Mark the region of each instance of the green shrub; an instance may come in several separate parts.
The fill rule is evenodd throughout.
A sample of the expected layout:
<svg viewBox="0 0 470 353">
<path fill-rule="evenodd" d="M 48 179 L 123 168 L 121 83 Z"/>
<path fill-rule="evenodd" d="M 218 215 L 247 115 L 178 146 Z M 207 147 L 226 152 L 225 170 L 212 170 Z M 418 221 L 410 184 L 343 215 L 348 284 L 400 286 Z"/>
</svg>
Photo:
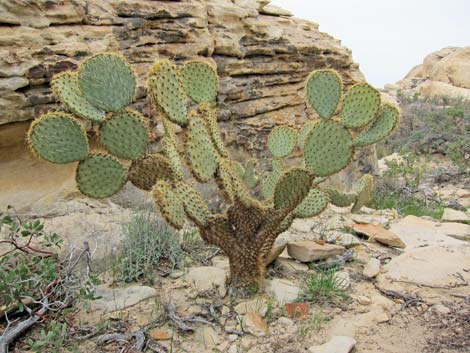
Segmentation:
<svg viewBox="0 0 470 353">
<path fill-rule="evenodd" d="M 337 272 L 336 268 L 326 270 L 318 269 L 315 272 L 306 274 L 303 278 L 303 286 L 300 298 L 301 301 L 307 301 L 313 303 L 338 305 L 345 301 L 349 301 L 351 299 L 342 285 L 341 279 L 336 276 Z"/>
<path fill-rule="evenodd" d="M 123 234 L 122 251 L 117 261 L 118 271 L 118 279 L 127 282 L 134 282 L 141 278 L 148 280 L 152 280 L 152 276 L 155 268 L 164 269 L 170 271 L 176 267 L 181 266 L 184 258 L 176 233 L 164 222 L 155 216 L 155 214 L 149 211 L 142 211 L 135 214 L 129 223 L 123 225 Z"/>
</svg>

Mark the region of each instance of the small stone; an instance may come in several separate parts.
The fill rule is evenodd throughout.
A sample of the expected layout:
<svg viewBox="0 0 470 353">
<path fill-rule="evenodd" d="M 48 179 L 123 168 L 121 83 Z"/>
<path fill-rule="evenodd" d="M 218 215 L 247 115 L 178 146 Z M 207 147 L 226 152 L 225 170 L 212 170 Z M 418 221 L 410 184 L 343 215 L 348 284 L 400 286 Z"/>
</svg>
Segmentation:
<svg viewBox="0 0 470 353">
<path fill-rule="evenodd" d="M 446 315 L 450 313 L 451 311 L 449 308 L 441 304 L 436 304 L 431 307 L 431 311 L 444 315 Z"/>
<path fill-rule="evenodd" d="M 255 298 L 255 299 L 237 304 L 234 308 L 235 312 L 240 315 L 244 315 L 251 312 L 260 314 L 260 315 L 264 317 L 265 316 L 268 309 L 268 305 L 267 301 L 263 298 Z"/>
<path fill-rule="evenodd" d="M 216 346 L 220 344 L 222 342 L 221 341 L 216 331 L 210 326 L 206 326 L 196 329 L 196 338 L 199 342 L 203 343 L 206 347 L 207 348 L 211 348 Z"/>
<path fill-rule="evenodd" d="M 470 198 L 470 191 L 468 190 L 462 189 L 458 189 L 455 193 L 456 196 L 460 198 Z"/>
<path fill-rule="evenodd" d="M 465 212 L 456 210 L 449 208 L 445 208 L 444 211 L 443 215 L 441 219 L 444 222 L 451 222 L 466 223 L 470 223 L 470 216 L 468 216 Z"/>
<path fill-rule="evenodd" d="M 363 271 L 363 275 L 368 278 L 373 278 L 377 276 L 380 272 L 381 265 L 379 260 L 375 258 L 371 258 L 367 263 L 364 268 Z"/>
<path fill-rule="evenodd" d="M 390 221 L 387 217 L 378 215 L 353 215 L 352 219 L 355 223 L 362 224 L 385 225 Z"/>
<path fill-rule="evenodd" d="M 287 303 L 295 302 L 298 297 L 301 289 L 292 282 L 288 280 L 282 279 L 274 279 L 272 280 L 265 280 L 265 291 L 269 294 L 273 296 L 280 305 Z"/>
<path fill-rule="evenodd" d="M 224 316 L 228 315 L 230 312 L 230 308 L 224 305 L 221 310 L 221 314 Z"/>
<path fill-rule="evenodd" d="M 244 321 L 244 328 L 245 332 L 247 332 L 255 336 L 260 337 L 266 336 L 269 332 L 269 328 L 267 324 L 261 315 L 257 313 L 250 312 L 246 314 Z"/>
<path fill-rule="evenodd" d="M 217 346 L 217 349 L 221 352 L 226 352 L 228 349 L 230 345 L 231 344 L 227 341 L 225 341 L 223 342 Z"/>
<path fill-rule="evenodd" d="M 371 299 L 365 296 L 358 296 L 357 299 L 356 299 L 359 304 L 364 305 L 370 305 L 372 303 Z"/>
<path fill-rule="evenodd" d="M 170 273 L 169 277 L 172 279 L 177 279 L 183 276 L 184 275 L 184 271 L 176 270 L 178 271 L 174 271 Z"/>
<path fill-rule="evenodd" d="M 280 317 L 277 321 L 277 322 L 280 326 L 287 327 L 291 327 L 295 325 L 294 321 L 289 318 L 285 317 Z"/>
<path fill-rule="evenodd" d="M 252 336 L 246 335 L 241 339 L 241 343 L 240 344 L 242 349 L 243 349 L 246 351 L 250 349 L 256 344 L 257 340 L 257 338 Z"/>
<path fill-rule="evenodd" d="M 340 271 L 335 274 L 337 287 L 342 290 L 345 290 L 349 288 L 351 283 L 349 273 L 344 271 Z"/>
<path fill-rule="evenodd" d="M 156 340 L 168 340 L 171 338 L 170 334 L 166 331 L 155 329 L 149 332 L 150 337 Z"/>
<path fill-rule="evenodd" d="M 238 335 L 233 334 L 229 334 L 231 335 L 228 335 L 228 340 L 231 342 L 233 342 L 237 340 L 238 339 Z"/>
<path fill-rule="evenodd" d="M 304 241 L 300 241 L 288 243 L 287 248 L 289 256 L 301 262 L 310 262 L 327 258 L 331 256 L 339 255 L 343 253 L 345 249 L 344 247 L 327 243 L 323 245 L 317 244 L 315 241 L 305 240 Z"/>
<path fill-rule="evenodd" d="M 231 345 L 227 353 L 238 353 L 238 349 L 236 345 L 234 344 L 232 345 Z"/>
<path fill-rule="evenodd" d="M 356 343 L 355 339 L 351 337 L 343 336 L 333 336 L 330 341 L 322 345 L 310 347 L 309 350 L 310 353 L 349 353 L 354 347 Z"/>
<path fill-rule="evenodd" d="M 385 229 L 381 226 L 370 224 L 353 224 L 353 230 L 359 234 L 363 234 L 376 241 L 382 244 L 394 247 L 401 248 L 405 248 L 406 246 L 404 242 L 400 239 L 398 235 L 390 231 Z"/>
<path fill-rule="evenodd" d="M 385 311 L 382 311 L 378 313 L 373 317 L 373 320 L 377 322 L 377 323 L 381 323 L 388 322 L 390 319 L 388 315 Z"/>
<path fill-rule="evenodd" d="M 308 271 L 309 269 L 308 265 L 301 263 L 289 258 L 277 258 L 275 262 L 276 266 L 277 266 L 287 273 L 304 272 Z"/>
</svg>

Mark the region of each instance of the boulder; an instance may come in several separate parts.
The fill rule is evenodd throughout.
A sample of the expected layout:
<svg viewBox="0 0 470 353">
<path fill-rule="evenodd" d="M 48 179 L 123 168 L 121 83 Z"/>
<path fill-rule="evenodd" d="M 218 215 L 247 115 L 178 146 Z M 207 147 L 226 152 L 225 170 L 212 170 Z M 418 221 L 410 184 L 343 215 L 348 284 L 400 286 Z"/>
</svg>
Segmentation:
<svg viewBox="0 0 470 353">
<path fill-rule="evenodd" d="M 465 213 L 467 212 L 460 211 L 450 208 L 445 208 L 444 211 L 443 215 L 441 219 L 444 222 L 453 222 L 466 223 L 470 223 L 470 216 Z"/>
<path fill-rule="evenodd" d="M 366 277 L 371 279 L 377 276 L 380 272 L 381 264 L 379 260 L 375 258 L 371 258 L 367 263 L 364 268 L 363 271 L 363 275 Z"/>
<path fill-rule="evenodd" d="M 341 246 L 325 243 L 322 245 L 314 241 L 306 240 L 302 241 L 288 243 L 287 248 L 289 256 L 299 261 L 304 262 L 310 262 L 327 258 L 333 256 L 342 254 L 344 252 L 345 248 Z"/>
<path fill-rule="evenodd" d="M 274 279 L 265 281 L 265 291 L 271 295 L 275 298 L 279 305 L 283 305 L 286 303 L 291 303 L 296 301 L 298 297 L 300 292 L 300 288 L 296 284 L 291 281 L 283 279 L 278 279 Z"/>
<path fill-rule="evenodd" d="M 322 345 L 310 347 L 308 351 L 311 353 L 348 353 L 352 351 L 356 343 L 356 341 L 354 338 L 345 336 L 333 336 L 328 342 Z"/>
</svg>

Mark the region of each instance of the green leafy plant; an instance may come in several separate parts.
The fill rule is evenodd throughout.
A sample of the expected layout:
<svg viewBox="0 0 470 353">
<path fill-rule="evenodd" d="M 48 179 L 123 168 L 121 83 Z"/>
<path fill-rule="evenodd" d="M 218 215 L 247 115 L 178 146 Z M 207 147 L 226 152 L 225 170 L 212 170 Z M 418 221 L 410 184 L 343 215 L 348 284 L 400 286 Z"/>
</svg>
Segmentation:
<svg viewBox="0 0 470 353">
<path fill-rule="evenodd" d="M 254 163 L 240 176 L 219 131 L 216 108 L 218 80 L 215 64 L 207 60 L 192 60 L 178 67 L 168 60 L 157 60 L 150 70 L 147 80 L 147 91 L 159 114 L 165 133 L 162 143 L 163 153 L 148 154 L 148 119 L 128 107 L 135 94 L 136 79 L 130 66 L 122 56 L 110 53 L 100 53 L 84 60 L 76 71 L 63 73 L 53 80 L 54 91 L 65 107 L 75 115 L 97 123 L 103 152 L 89 152 L 87 137 L 78 119 L 71 114 L 59 112 L 42 115 L 31 126 L 28 137 L 32 150 L 39 156 L 53 163 L 77 163 L 76 179 L 78 188 L 85 195 L 96 198 L 108 197 L 119 191 L 128 179 L 139 188 L 150 191 L 161 214 L 173 228 L 181 229 L 189 220 L 198 227 L 203 240 L 222 249 L 230 257 L 230 288 L 233 295 L 246 295 L 261 287 L 266 269 L 268 256 L 277 236 L 287 229 L 295 218 L 312 217 L 322 212 L 330 201 L 347 206 L 354 204 L 353 209 L 357 210 L 369 200 L 373 186 L 373 178 L 365 175 L 357 192 L 345 195 L 340 190 L 324 189 L 318 184 L 348 166 L 359 148 L 373 144 L 385 138 L 398 125 L 399 113 L 397 107 L 381 102 L 380 93 L 366 82 L 353 85 L 344 95 L 341 77 L 333 70 L 317 70 L 311 73 L 305 84 L 307 103 L 313 114 L 302 134 L 302 143 L 298 144 L 299 132 L 295 127 L 276 126 L 267 137 L 267 146 L 273 157 L 273 174 L 265 180 L 261 180 L 264 200 L 257 200 L 245 183 L 255 185 Z M 226 202 L 226 212 L 222 214 L 213 213 L 199 191 L 197 183 L 206 183 L 215 180 Z M 300 152 L 303 158 L 303 166 L 285 169 L 283 159 L 295 152 Z M 177 136 L 175 124 L 183 131 Z M 189 179 L 184 169 L 191 171 Z M 189 98 L 193 104 L 187 105 Z"/>
<path fill-rule="evenodd" d="M 306 274 L 303 278 L 303 287 L 299 299 L 300 301 L 304 301 L 321 304 L 330 304 L 337 305 L 350 300 L 347 290 L 343 289 L 343 284 L 341 279 L 337 277 L 337 268 L 327 269 L 328 270 L 317 269 L 316 272 Z"/>
<path fill-rule="evenodd" d="M 152 275 L 155 269 L 159 269 L 162 271 L 171 271 L 176 267 L 180 267 L 183 262 L 183 253 L 174 230 L 158 218 L 155 214 L 148 211 L 145 211 L 135 214 L 129 223 L 123 225 L 123 237 L 121 254 L 118 258 L 118 265 L 119 279 L 125 282 L 133 282 L 143 278 L 147 280 L 152 280 Z"/>
</svg>

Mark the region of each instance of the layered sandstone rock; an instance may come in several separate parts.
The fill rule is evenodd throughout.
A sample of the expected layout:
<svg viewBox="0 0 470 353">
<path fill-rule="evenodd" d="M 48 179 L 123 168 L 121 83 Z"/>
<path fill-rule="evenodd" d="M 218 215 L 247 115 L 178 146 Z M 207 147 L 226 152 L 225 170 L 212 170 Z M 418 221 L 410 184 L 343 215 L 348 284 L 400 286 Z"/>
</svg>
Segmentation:
<svg viewBox="0 0 470 353">
<path fill-rule="evenodd" d="M 406 95 L 418 94 L 424 97 L 441 97 L 470 100 L 470 47 L 448 47 L 432 53 L 425 58 L 423 64 L 417 66 L 410 71 L 403 80 L 399 81 L 396 85 L 387 85 L 386 89 L 393 92 L 402 89 Z"/>
<path fill-rule="evenodd" d="M 58 108 L 56 99 L 51 92 L 49 85 L 52 76 L 61 71 L 75 68 L 82 59 L 94 53 L 104 51 L 120 51 L 132 64 L 140 78 L 135 107 L 148 116 L 156 114 L 147 103 L 144 82 L 149 66 L 158 58 L 169 58 L 179 61 L 200 57 L 212 57 L 217 64 L 220 77 L 219 118 L 226 142 L 233 147 L 239 146 L 241 153 L 264 150 L 266 136 L 272 127 L 279 124 L 295 125 L 306 120 L 305 105 L 301 97 L 303 82 L 310 71 L 317 68 L 332 67 L 339 71 L 347 87 L 363 78 L 348 49 L 342 47 L 339 41 L 318 30 L 318 24 L 294 18 L 289 12 L 271 5 L 265 0 L 192 0 L 170 1 L 136 0 L 71 0 L 27 1 L 8 0 L 0 4 L 0 129 L 3 133 L 0 158 L 0 189 L 12 178 L 12 172 L 5 172 L 7 166 L 12 169 L 14 159 L 21 164 L 22 172 L 16 174 L 15 185 L 29 185 L 38 170 L 56 167 L 33 159 L 22 165 L 18 159 L 28 159 L 23 136 L 29 124 L 18 122 L 29 121 L 41 113 Z M 42 181 L 42 191 L 60 185 L 66 185 L 70 179 L 70 170 L 61 168 L 61 172 Z M 0 191 L 0 208 L 8 202 Z M 18 124 L 13 134 L 6 133 L 13 123 Z M 348 173 L 343 179 L 352 179 Z"/>
</svg>

